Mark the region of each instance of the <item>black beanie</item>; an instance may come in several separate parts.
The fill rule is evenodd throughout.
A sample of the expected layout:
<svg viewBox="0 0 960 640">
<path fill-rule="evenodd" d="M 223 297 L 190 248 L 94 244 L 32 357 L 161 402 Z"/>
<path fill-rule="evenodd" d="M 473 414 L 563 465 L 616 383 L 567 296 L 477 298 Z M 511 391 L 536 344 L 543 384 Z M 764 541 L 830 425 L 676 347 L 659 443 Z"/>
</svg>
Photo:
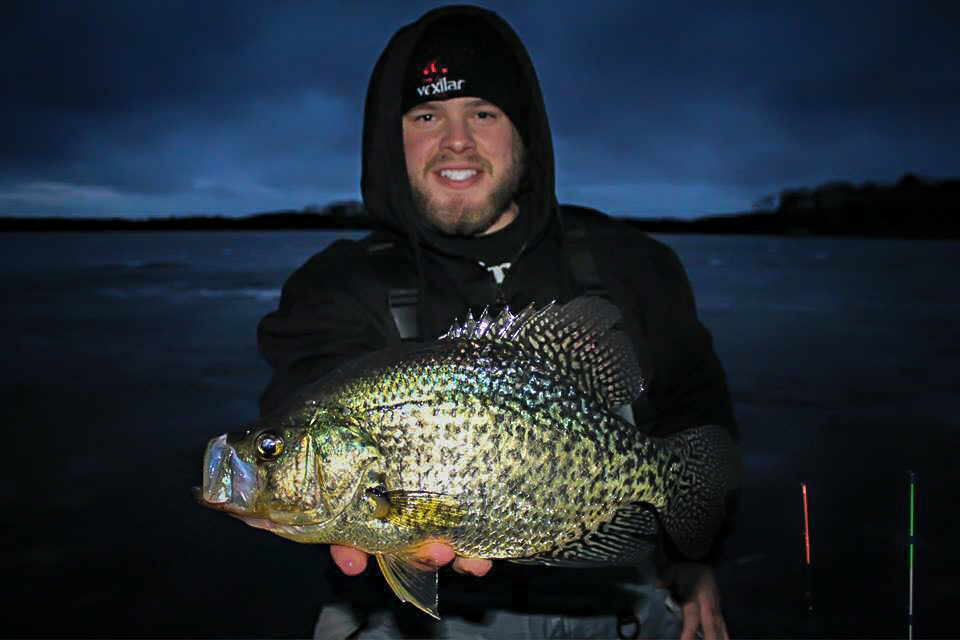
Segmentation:
<svg viewBox="0 0 960 640">
<path fill-rule="evenodd" d="M 494 104 L 506 113 L 526 145 L 528 141 L 528 107 L 521 98 L 529 93 L 517 88 L 526 82 L 519 62 L 501 35 L 485 20 L 473 16 L 451 15 L 432 23 L 422 35 L 411 57 L 411 64 L 406 73 L 401 107 L 403 113 L 424 102 L 463 97 L 475 97 L 484 99 Z"/>
</svg>

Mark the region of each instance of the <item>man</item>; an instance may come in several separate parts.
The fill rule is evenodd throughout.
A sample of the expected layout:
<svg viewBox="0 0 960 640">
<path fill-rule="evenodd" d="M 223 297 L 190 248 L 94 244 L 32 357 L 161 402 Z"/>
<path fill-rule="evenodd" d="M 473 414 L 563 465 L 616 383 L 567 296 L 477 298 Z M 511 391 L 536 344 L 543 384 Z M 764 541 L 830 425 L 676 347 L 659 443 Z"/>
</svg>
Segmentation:
<svg viewBox="0 0 960 640">
<path fill-rule="evenodd" d="M 268 414 L 304 386 L 351 359 L 410 339 L 435 339 L 468 310 L 563 303 L 585 293 L 606 296 L 619 307 L 650 391 L 633 405 L 635 420 L 659 437 L 706 424 L 718 424 L 737 434 L 725 381 L 708 333 L 698 321 L 689 283 L 676 255 L 660 242 L 591 210 L 556 204 L 552 141 L 537 77 L 525 49 L 509 26 L 492 12 L 467 6 L 433 10 L 395 35 L 376 64 L 368 90 L 364 122 L 362 188 L 365 206 L 379 228 L 360 242 L 338 241 L 309 260 L 285 284 L 278 310 L 264 318 L 258 330 L 261 352 L 274 368 L 274 377 L 261 398 L 261 413 Z M 441 623 L 434 623 L 363 577 L 334 579 L 342 604 L 325 606 L 317 626 L 317 637 L 372 637 L 407 635 L 511 637 L 677 637 L 681 623 L 665 610 L 665 592 L 656 588 L 657 576 L 682 602 L 682 637 L 727 637 L 710 566 L 686 561 L 665 539 L 661 566 L 591 569 L 517 566 L 478 558 L 455 558 L 449 546 L 429 545 L 422 560 L 481 578 L 445 574 L 441 579 Z M 345 575 L 363 574 L 367 557 L 355 550 L 332 546 L 333 560 Z"/>
</svg>

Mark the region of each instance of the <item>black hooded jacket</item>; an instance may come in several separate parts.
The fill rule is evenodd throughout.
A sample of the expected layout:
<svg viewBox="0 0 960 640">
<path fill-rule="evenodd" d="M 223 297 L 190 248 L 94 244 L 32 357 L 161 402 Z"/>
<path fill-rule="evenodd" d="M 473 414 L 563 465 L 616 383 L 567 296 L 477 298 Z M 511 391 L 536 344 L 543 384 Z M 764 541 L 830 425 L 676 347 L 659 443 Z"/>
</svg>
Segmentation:
<svg viewBox="0 0 960 640">
<path fill-rule="evenodd" d="M 374 249 L 390 245 L 390 268 L 418 292 L 418 333 L 422 340 L 436 338 L 468 310 L 507 304 L 513 309 L 571 299 L 585 292 L 572 263 L 579 257 L 570 247 L 570 237 L 580 237 L 610 298 L 623 311 L 622 327 L 631 335 L 649 391 L 634 407 L 639 421 L 651 421 L 652 434 L 661 436 L 703 424 L 719 424 L 737 435 L 724 373 L 712 347 L 711 336 L 698 320 L 691 288 L 683 268 L 673 250 L 641 232 L 589 209 L 556 204 L 553 150 L 549 126 L 537 77 L 527 52 L 512 29 L 493 12 L 473 7 L 449 7 L 435 10 L 397 32 L 376 64 L 368 89 L 364 118 L 362 191 L 365 207 L 378 223 L 378 229 L 360 241 L 339 240 L 310 259 L 285 282 L 278 309 L 265 317 L 257 328 L 260 353 L 273 366 L 274 376 L 261 397 L 261 414 L 269 414 L 312 381 L 351 359 L 401 342 L 388 303 L 390 285 L 384 277 L 383 260 Z M 508 228 L 482 238 L 449 237 L 429 228 L 416 212 L 404 161 L 401 118 L 402 83 L 413 51 L 426 25 L 453 13 L 474 16 L 492 26 L 518 60 L 527 84 L 516 89 L 526 92 L 526 164 L 518 196 L 519 216 Z M 482 263 L 512 262 L 504 282 L 500 286 Z"/>
</svg>

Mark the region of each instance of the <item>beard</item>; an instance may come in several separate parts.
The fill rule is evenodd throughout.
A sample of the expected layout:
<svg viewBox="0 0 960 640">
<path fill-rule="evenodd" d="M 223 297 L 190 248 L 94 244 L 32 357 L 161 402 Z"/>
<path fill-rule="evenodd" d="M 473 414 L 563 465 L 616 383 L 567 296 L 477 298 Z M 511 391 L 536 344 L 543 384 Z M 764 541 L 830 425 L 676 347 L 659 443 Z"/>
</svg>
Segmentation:
<svg viewBox="0 0 960 640">
<path fill-rule="evenodd" d="M 447 234 L 469 236 L 479 235 L 491 227 L 514 202 L 524 170 L 524 148 L 521 140 L 515 135 L 511 162 L 496 180 L 490 193 L 480 201 L 474 202 L 466 197 L 458 195 L 438 197 L 427 190 L 424 179 L 411 179 L 411 187 L 416 210 L 431 226 Z M 491 164 L 478 156 L 471 156 L 463 159 L 489 168 Z M 429 164 L 428 168 L 449 159 L 448 157 L 439 157 Z"/>
</svg>

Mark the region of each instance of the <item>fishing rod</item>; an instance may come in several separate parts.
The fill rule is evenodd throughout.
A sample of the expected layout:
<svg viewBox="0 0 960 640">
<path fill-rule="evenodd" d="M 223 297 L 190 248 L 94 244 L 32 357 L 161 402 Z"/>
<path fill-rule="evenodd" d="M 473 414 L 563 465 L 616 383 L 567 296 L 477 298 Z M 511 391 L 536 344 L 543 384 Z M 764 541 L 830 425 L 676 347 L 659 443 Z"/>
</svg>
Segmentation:
<svg viewBox="0 0 960 640">
<path fill-rule="evenodd" d="M 913 640 L 914 622 L 914 554 L 915 532 L 914 528 L 915 520 L 915 475 L 913 471 L 909 471 L 909 532 L 908 539 L 909 543 L 908 578 L 909 591 L 908 604 L 908 614 L 907 618 L 908 626 L 908 640 Z"/>
<path fill-rule="evenodd" d="M 809 520 L 808 495 L 807 484 L 801 481 L 804 521 L 805 568 L 805 591 L 804 596 L 807 612 L 812 614 L 813 608 L 812 575 L 811 546 Z"/>
</svg>

